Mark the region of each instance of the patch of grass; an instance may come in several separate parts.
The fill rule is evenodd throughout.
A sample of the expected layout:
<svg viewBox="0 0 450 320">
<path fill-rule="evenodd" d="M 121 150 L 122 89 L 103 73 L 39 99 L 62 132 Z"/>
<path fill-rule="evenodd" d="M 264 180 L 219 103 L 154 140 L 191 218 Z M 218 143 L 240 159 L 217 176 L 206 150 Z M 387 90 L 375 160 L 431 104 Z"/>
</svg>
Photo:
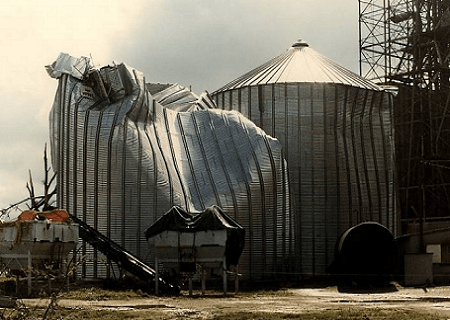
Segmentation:
<svg viewBox="0 0 450 320">
<path fill-rule="evenodd" d="M 65 309 L 61 310 L 56 310 L 52 315 L 52 319 L 76 320 L 81 319 L 87 319 L 110 320 L 118 320 L 126 318 L 127 319 L 143 319 L 137 314 L 133 314 L 132 312 L 128 311 L 104 310 L 68 310 Z"/>
<path fill-rule="evenodd" d="M 244 312 L 228 313 L 220 315 L 215 315 L 208 319 L 213 320 L 263 320 L 267 319 L 276 320 L 292 319 L 311 320 L 392 320 L 421 320 L 425 319 L 430 320 L 439 320 L 443 318 L 439 316 L 440 315 L 427 313 L 405 310 L 353 310 L 327 310 L 319 312 L 310 312 L 298 314 L 287 313 L 267 312 Z"/>
<path fill-rule="evenodd" d="M 262 290 L 258 291 L 246 292 L 242 291 L 238 293 L 238 296 L 245 297 L 255 298 L 262 297 L 287 297 L 292 296 L 295 294 L 294 293 L 285 289 L 280 289 L 278 290 Z"/>
<path fill-rule="evenodd" d="M 143 298 L 145 296 L 142 292 L 138 291 L 128 290 L 124 291 L 120 291 L 108 290 L 97 287 L 90 287 L 86 288 L 81 288 L 60 292 L 59 297 L 66 299 L 72 299 L 92 301 L 111 300 L 122 300 Z"/>
<path fill-rule="evenodd" d="M 268 319 L 273 320 L 299 319 L 304 320 L 390 320 L 438 320 L 443 318 L 433 314 L 404 310 L 350 310 L 340 310 L 316 312 L 312 312 L 297 314 L 288 313 L 248 312 L 224 312 L 223 314 L 203 316 L 201 318 L 207 320 L 264 320 Z M 152 319 L 199 319 L 200 315 L 196 312 L 181 312 L 168 313 L 158 309 L 136 310 L 108 309 L 97 310 L 93 309 L 73 309 L 57 308 L 47 315 L 47 319 L 63 319 L 68 320 L 89 319 L 108 320 L 131 319 L 137 320 Z M 4 319 L 42 319 L 43 311 L 34 310 L 33 312 L 19 314 L 15 313 L 14 316 L 8 317 Z"/>
</svg>

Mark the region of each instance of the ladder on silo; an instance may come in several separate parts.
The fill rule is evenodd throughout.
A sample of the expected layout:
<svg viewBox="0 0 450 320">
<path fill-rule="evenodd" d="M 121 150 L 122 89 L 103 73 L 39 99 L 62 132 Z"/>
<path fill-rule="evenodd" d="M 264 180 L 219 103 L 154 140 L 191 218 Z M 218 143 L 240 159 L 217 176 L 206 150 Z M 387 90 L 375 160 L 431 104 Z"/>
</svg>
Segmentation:
<svg viewBox="0 0 450 320">
<path fill-rule="evenodd" d="M 73 215 L 70 216 L 72 220 L 79 225 L 79 236 L 93 247 L 101 252 L 109 259 L 117 263 L 121 267 L 145 282 L 150 282 L 155 281 L 156 271 L 143 262 L 137 257 L 115 242 Z M 178 294 L 180 289 L 179 289 L 178 285 L 174 285 L 159 277 L 159 283 L 162 291 L 171 294 Z"/>
</svg>

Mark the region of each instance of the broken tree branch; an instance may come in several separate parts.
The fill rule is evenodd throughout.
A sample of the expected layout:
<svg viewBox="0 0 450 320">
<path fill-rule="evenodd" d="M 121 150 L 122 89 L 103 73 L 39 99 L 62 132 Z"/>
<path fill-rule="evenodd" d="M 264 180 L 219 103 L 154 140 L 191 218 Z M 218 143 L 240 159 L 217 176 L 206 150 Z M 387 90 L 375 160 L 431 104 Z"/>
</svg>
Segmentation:
<svg viewBox="0 0 450 320">
<path fill-rule="evenodd" d="M 29 192 L 30 195 L 31 205 L 30 209 L 38 209 L 37 206 L 37 202 L 36 202 L 34 189 L 32 177 L 31 170 L 29 170 L 29 183 L 27 183 L 27 188 Z"/>
</svg>

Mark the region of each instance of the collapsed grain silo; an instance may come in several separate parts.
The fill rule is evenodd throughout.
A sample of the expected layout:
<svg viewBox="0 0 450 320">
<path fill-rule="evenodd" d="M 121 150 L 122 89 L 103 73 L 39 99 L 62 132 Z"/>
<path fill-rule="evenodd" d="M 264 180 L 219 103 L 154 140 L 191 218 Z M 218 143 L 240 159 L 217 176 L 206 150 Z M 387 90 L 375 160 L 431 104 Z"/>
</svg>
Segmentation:
<svg viewBox="0 0 450 320">
<path fill-rule="evenodd" d="M 63 54 L 48 68 L 49 75 L 59 80 L 55 101 L 50 114 L 50 133 L 53 167 L 58 175 L 57 204 L 151 265 L 154 261 L 154 254 L 149 249 L 144 231 L 174 206 L 178 206 L 190 213 L 200 212 L 215 204 L 246 229 L 244 250 L 240 259 L 239 272 L 247 279 L 260 279 L 290 270 L 293 259 L 294 236 L 286 166 L 280 142 L 269 136 L 238 112 L 218 110 L 206 93 L 198 96 L 178 85 L 168 86 L 148 86 L 142 73 L 123 64 L 98 68 L 91 67 L 88 58 L 76 58 Z M 82 254 L 91 254 L 92 261 L 85 264 L 82 275 L 86 277 L 109 276 L 114 269 L 102 262 L 102 255 L 87 245 Z"/>
<path fill-rule="evenodd" d="M 219 108 L 226 110 L 238 110 L 266 132 L 280 141 L 284 148 L 284 154 L 287 159 L 295 213 L 295 239 L 296 271 L 303 275 L 323 275 L 332 261 L 336 241 L 345 230 L 364 221 L 377 221 L 395 234 L 397 225 L 395 206 L 393 138 L 391 112 L 391 96 L 379 87 L 342 67 L 311 49 L 307 43 L 298 40 L 284 53 L 222 87 L 212 94 Z"/>
</svg>

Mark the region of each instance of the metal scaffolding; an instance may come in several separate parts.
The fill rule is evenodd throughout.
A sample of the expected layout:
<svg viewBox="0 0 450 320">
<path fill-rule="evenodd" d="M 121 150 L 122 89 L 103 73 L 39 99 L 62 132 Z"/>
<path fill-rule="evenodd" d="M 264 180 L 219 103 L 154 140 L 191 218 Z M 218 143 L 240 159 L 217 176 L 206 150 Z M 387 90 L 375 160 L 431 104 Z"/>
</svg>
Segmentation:
<svg viewBox="0 0 450 320">
<path fill-rule="evenodd" d="M 426 228 L 442 227 L 444 222 L 450 225 L 450 62 L 450 0 L 359 0 L 360 70 L 361 75 L 383 85 L 395 85 L 399 90 L 394 102 L 394 113 L 399 202 L 402 211 L 403 233 L 414 231 L 422 231 Z"/>
</svg>

